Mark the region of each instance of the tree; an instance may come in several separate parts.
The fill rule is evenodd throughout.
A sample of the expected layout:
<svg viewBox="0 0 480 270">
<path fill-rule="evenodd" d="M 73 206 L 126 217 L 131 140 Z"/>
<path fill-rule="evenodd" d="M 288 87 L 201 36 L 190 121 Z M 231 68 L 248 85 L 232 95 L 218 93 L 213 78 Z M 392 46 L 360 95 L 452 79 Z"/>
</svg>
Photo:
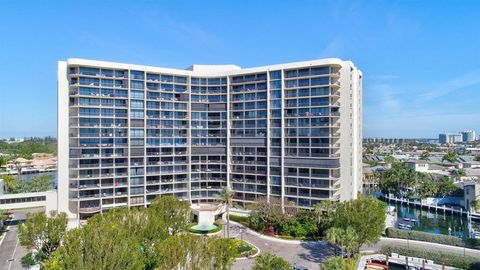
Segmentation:
<svg viewBox="0 0 480 270">
<path fill-rule="evenodd" d="M 384 158 L 384 162 L 385 162 L 392 165 L 395 163 L 396 163 L 396 159 L 392 156 L 387 156 Z"/>
<path fill-rule="evenodd" d="M 397 163 L 393 164 L 391 168 L 383 172 L 380 177 L 379 186 L 382 193 L 387 194 L 394 194 L 397 196 L 402 196 L 402 193 L 410 187 L 414 187 L 418 182 L 419 175 L 413 168 L 408 166 L 404 163 Z"/>
<path fill-rule="evenodd" d="M 34 259 L 37 263 L 41 263 L 43 260 L 51 258 L 52 254 L 59 246 L 62 239 L 66 232 L 67 224 L 67 216 L 64 212 L 59 213 L 55 211 L 50 211 L 50 218 L 43 212 L 32 214 L 28 214 L 25 223 L 19 225 L 18 228 L 20 244 L 23 246 L 36 252 Z"/>
<path fill-rule="evenodd" d="M 454 183 L 452 179 L 448 176 L 444 176 L 438 181 L 437 185 L 438 191 L 437 189 L 437 194 L 442 197 L 448 196 L 450 194 L 457 190 L 457 186 Z"/>
<path fill-rule="evenodd" d="M 450 174 L 451 176 L 456 179 L 459 180 L 461 177 L 466 176 L 466 173 L 464 169 L 455 169 L 450 172 Z"/>
<path fill-rule="evenodd" d="M 14 193 L 15 191 L 18 187 L 18 182 L 14 176 L 10 175 L 4 175 L 3 178 L 5 190 L 8 193 Z"/>
<path fill-rule="evenodd" d="M 416 190 L 417 194 L 420 199 L 423 199 L 427 197 L 432 197 L 436 195 L 438 191 L 438 188 L 436 184 L 429 175 L 425 175 L 427 176 L 422 177 L 420 182 Z"/>
<path fill-rule="evenodd" d="M 87 223 L 96 224 L 111 223 L 126 230 L 137 244 L 136 245 L 141 247 L 143 251 L 145 265 L 145 269 L 153 269 L 155 266 L 156 256 L 159 256 L 156 252 L 155 245 L 168 238 L 171 232 L 169 225 L 165 224 L 171 224 L 171 221 L 163 219 L 164 215 L 154 211 L 150 211 L 147 209 L 140 209 L 134 208 L 130 209 L 126 208 L 122 208 L 112 210 L 107 213 L 100 215 L 96 215 L 89 219 Z"/>
<path fill-rule="evenodd" d="M 334 227 L 329 228 L 326 233 L 326 238 L 329 243 L 335 246 L 339 246 L 341 250 L 341 257 L 344 258 L 344 252 L 346 252 L 348 256 L 350 256 L 357 251 L 359 247 L 358 242 L 358 236 L 356 232 L 353 228 L 349 226 L 345 229 Z"/>
<path fill-rule="evenodd" d="M 475 200 L 471 202 L 471 206 L 474 212 L 480 212 L 480 200 Z"/>
<path fill-rule="evenodd" d="M 252 270 L 290 270 L 293 268 L 292 267 L 289 262 L 282 258 L 272 254 L 272 253 L 267 252 L 263 254 L 256 257 L 254 263 Z"/>
<path fill-rule="evenodd" d="M 126 228 L 114 222 L 104 218 L 95 218 L 102 215 L 96 215 L 82 228 L 70 230 L 64 238 L 62 246 L 55 252 L 53 257 L 45 263 L 45 268 L 50 270 L 57 269 L 103 269 L 107 270 L 122 269 L 144 269 L 144 263 L 140 243 L 133 233 Z"/>
<path fill-rule="evenodd" d="M 253 205 L 253 215 L 259 218 L 261 222 L 268 226 L 273 225 L 280 224 L 286 219 L 286 215 L 283 213 L 280 199 L 274 198 L 270 198 L 269 202 L 266 197 L 261 197 L 256 199 Z"/>
<path fill-rule="evenodd" d="M 52 176 L 46 175 L 42 175 L 44 176 L 39 176 L 33 177 L 31 181 L 27 184 L 27 191 L 25 192 L 42 192 L 53 189 L 54 187 L 54 179 Z"/>
<path fill-rule="evenodd" d="M 187 234 L 173 236 L 162 242 L 157 247 L 158 258 L 157 258 L 156 269 L 160 270 L 167 269 L 214 269 L 225 270 L 230 268 L 234 261 L 237 250 L 237 240 L 229 238 L 221 238 L 216 236 L 210 237 L 205 237 Z"/>
<path fill-rule="evenodd" d="M 430 156 L 430 152 L 428 150 L 424 150 L 426 151 L 423 151 L 420 157 L 421 160 L 425 160 L 425 161 L 429 160 Z"/>
<path fill-rule="evenodd" d="M 346 267 L 346 265 L 342 257 L 333 257 L 329 259 L 322 262 L 321 265 L 321 270 L 344 270 Z"/>
<path fill-rule="evenodd" d="M 334 212 L 332 226 L 346 230 L 348 227 L 352 227 L 355 231 L 358 237 L 358 246 L 362 246 L 364 244 L 372 244 L 377 243 L 384 230 L 385 218 L 385 204 L 375 198 L 371 197 L 360 196 L 358 199 L 342 202 L 337 204 Z"/>
<path fill-rule="evenodd" d="M 474 161 L 480 161 L 480 156 L 476 156 L 474 159 Z"/>
<path fill-rule="evenodd" d="M 314 212 L 316 216 L 318 227 L 320 232 L 322 232 L 328 228 L 331 224 L 333 220 L 334 205 L 333 205 L 332 201 L 328 200 L 324 200 L 316 204 L 314 208 Z"/>
<path fill-rule="evenodd" d="M 0 157 L 0 167 L 7 165 L 9 159 L 7 157 L 1 156 Z"/>
<path fill-rule="evenodd" d="M 232 206 L 232 201 L 234 196 L 234 192 L 231 188 L 227 187 L 224 187 L 220 192 L 218 198 L 219 201 L 224 205 L 226 209 L 227 229 L 227 237 L 230 237 L 230 225 L 229 227 L 230 221 L 229 215 L 230 211 L 230 207 Z"/>
<path fill-rule="evenodd" d="M 2 229 L 5 221 L 8 219 L 8 215 L 4 210 L 0 209 L 0 229 Z"/>
<path fill-rule="evenodd" d="M 337 247 L 341 242 L 341 238 L 343 233 L 343 229 L 335 227 L 330 227 L 326 232 L 326 239 L 330 244 L 334 245 L 335 249 L 335 256 L 337 253 Z M 342 258 L 343 256 L 343 249 L 342 251 Z"/>
<path fill-rule="evenodd" d="M 177 198 L 173 196 L 161 196 L 153 201 L 149 207 L 150 215 L 156 216 L 160 222 L 169 228 L 170 234 L 175 235 L 180 232 L 185 231 L 191 219 L 191 211 L 189 203 L 186 201 L 181 201 Z"/>
<path fill-rule="evenodd" d="M 451 162 L 452 163 L 456 162 L 458 157 L 457 153 L 454 151 L 448 151 L 442 158 L 442 162 L 447 161 Z"/>
</svg>

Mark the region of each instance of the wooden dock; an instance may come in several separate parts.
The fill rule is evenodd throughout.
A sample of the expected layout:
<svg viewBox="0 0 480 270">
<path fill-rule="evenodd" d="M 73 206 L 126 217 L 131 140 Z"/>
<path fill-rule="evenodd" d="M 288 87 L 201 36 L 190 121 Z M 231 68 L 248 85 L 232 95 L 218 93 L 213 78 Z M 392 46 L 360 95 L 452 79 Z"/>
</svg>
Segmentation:
<svg viewBox="0 0 480 270">
<path fill-rule="evenodd" d="M 387 197 L 389 196 L 380 195 L 379 198 L 385 201 L 389 202 L 393 202 L 402 205 L 412 206 L 428 210 L 436 213 L 440 212 L 447 213 L 454 215 L 466 216 L 467 218 L 471 218 L 472 220 L 476 220 L 480 221 L 480 213 L 473 213 L 466 211 L 461 208 L 448 207 L 444 205 L 443 206 L 427 204 L 423 204 L 422 202 L 412 200 L 405 198 Z"/>
</svg>

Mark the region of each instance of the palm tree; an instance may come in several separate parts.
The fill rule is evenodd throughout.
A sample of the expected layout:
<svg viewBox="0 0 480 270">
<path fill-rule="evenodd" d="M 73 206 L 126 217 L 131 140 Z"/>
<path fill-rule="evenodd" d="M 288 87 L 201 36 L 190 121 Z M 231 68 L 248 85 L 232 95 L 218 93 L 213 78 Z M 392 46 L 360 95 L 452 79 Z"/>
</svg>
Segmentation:
<svg viewBox="0 0 480 270">
<path fill-rule="evenodd" d="M 358 235 L 356 231 L 351 227 L 350 226 L 345 230 L 342 232 L 344 233 L 342 236 L 342 241 L 341 241 L 343 245 L 342 249 L 344 248 L 347 252 L 347 256 L 350 256 L 350 254 L 354 254 L 355 252 L 358 248 L 358 243 L 357 238 L 358 240 Z"/>
<path fill-rule="evenodd" d="M 330 227 L 326 232 L 326 238 L 329 243 L 335 246 L 335 256 L 337 253 L 337 245 L 340 244 L 341 244 L 342 238 L 342 236 L 344 233 L 343 229 L 335 227 Z M 343 248 L 342 250 L 342 258 L 343 256 Z"/>
<path fill-rule="evenodd" d="M 3 178 L 4 183 L 5 187 L 5 191 L 10 192 L 14 191 L 18 186 L 18 181 L 11 175 L 5 175 Z"/>
<path fill-rule="evenodd" d="M 218 199 L 226 208 L 227 229 L 227 235 L 228 239 L 230 237 L 229 224 L 229 214 L 230 208 L 232 205 L 232 201 L 234 196 L 234 192 L 230 187 L 226 186 L 219 192 Z"/>
</svg>

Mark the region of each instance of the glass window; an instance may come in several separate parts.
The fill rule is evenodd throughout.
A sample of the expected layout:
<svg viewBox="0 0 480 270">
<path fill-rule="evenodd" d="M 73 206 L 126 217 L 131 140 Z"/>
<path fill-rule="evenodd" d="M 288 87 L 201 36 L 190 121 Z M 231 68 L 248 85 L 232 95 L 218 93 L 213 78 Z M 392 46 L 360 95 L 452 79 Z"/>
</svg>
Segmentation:
<svg viewBox="0 0 480 270">
<path fill-rule="evenodd" d="M 288 70 L 290 71 L 286 71 L 286 78 L 290 78 L 297 77 L 297 70 Z"/>
<path fill-rule="evenodd" d="M 146 76 L 147 80 L 155 81 L 159 81 L 160 79 L 160 75 L 156 74 L 150 74 L 148 72 Z"/>
<path fill-rule="evenodd" d="M 310 90 L 308 89 L 300 89 L 298 93 L 298 96 L 302 97 L 305 96 L 309 96 L 310 92 Z"/>
<path fill-rule="evenodd" d="M 182 77 L 176 76 L 175 79 L 175 83 L 180 83 L 185 84 L 187 82 L 187 78 L 186 77 Z"/>
<path fill-rule="evenodd" d="M 298 75 L 299 77 L 308 76 L 310 75 L 310 71 L 307 67 L 307 69 L 301 69 L 298 71 Z"/>
<path fill-rule="evenodd" d="M 173 76 L 169 75 L 161 75 L 161 81 L 164 82 L 173 82 Z"/>
<path fill-rule="evenodd" d="M 144 85 L 143 81 L 135 81 L 131 80 L 130 83 L 130 87 L 134 89 L 144 89 Z"/>
<path fill-rule="evenodd" d="M 330 80 L 330 78 L 328 77 L 320 77 L 318 78 L 312 78 L 311 81 L 311 85 L 313 86 L 318 85 L 322 85 L 329 84 Z"/>
<path fill-rule="evenodd" d="M 144 72 L 142 71 L 138 71 L 132 70 L 131 72 L 130 70 L 131 77 L 132 79 L 143 80 L 144 80 Z"/>
<path fill-rule="evenodd" d="M 97 68 L 80 67 L 80 74 L 90 76 L 98 76 L 100 70 Z"/>
<path fill-rule="evenodd" d="M 320 75 L 329 74 L 329 67 L 315 67 L 317 68 L 312 68 L 311 71 L 311 75 Z"/>
<path fill-rule="evenodd" d="M 270 80 L 281 79 L 281 71 L 271 71 L 270 74 Z"/>
<path fill-rule="evenodd" d="M 281 80 L 276 80 L 278 81 L 271 81 L 270 84 L 270 88 L 273 89 L 280 89 L 281 87 Z"/>
<path fill-rule="evenodd" d="M 144 107 L 144 102 L 139 100 L 131 100 L 130 104 L 131 108 L 135 108 L 140 109 Z"/>
<path fill-rule="evenodd" d="M 311 94 L 312 96 L 325 95 L 329 95 L 329 88 L 327 87 L 322 87 L 320 88 L 312 88 L 311 90 Z"/>
<path fill-rule="evenodd" d="M 274 90 L 270 92 L 270 97 L 271 99 L 280 98 L 282 97 L 282 91 L 280 90 Z"/>
<path fill-rule="evenodd" d="M 105 77 L 113 77 L 113 70 L 103 69 L 101 71 L 101 75 Z"/>
<path fill-rule="evenodd" d="M 130 97 L 133 99 L 143 99 L 144 97 L 144 92 L 142 91 L 137 91 L 133 90 L 131 91 L 130 92 Z"/>
<path fill-rule="evenodd" d="M 99 86 L 100 82 L 100 80 L 95 78 L 87 78 L 81 77 L 79 81 L 80 83 L 80 85 L 86 85 L 95 86 Z"/>
</svg>

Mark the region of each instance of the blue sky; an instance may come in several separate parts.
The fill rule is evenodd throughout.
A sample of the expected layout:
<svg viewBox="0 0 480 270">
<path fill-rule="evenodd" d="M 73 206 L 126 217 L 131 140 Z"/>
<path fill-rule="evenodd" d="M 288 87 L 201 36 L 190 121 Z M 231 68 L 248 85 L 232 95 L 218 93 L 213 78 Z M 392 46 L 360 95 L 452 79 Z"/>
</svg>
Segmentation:
<svg viewBox="0 0 480 270">
<path fill-rule="evenodd" d="M 56 135 L 56 61 L 74 57 L 180 68 L 195 64 L 234 64 L 245 67 L 329 57 L 336 57 L 352 60 L 363 72 L 364 137 L 435 137 L 438 132 L 468 129 L 480 130 L 480 2 L 471 1 L 216 1 L 17 1 L 1 1 L 0 11 L 0 137 Z"/>
</svg>

